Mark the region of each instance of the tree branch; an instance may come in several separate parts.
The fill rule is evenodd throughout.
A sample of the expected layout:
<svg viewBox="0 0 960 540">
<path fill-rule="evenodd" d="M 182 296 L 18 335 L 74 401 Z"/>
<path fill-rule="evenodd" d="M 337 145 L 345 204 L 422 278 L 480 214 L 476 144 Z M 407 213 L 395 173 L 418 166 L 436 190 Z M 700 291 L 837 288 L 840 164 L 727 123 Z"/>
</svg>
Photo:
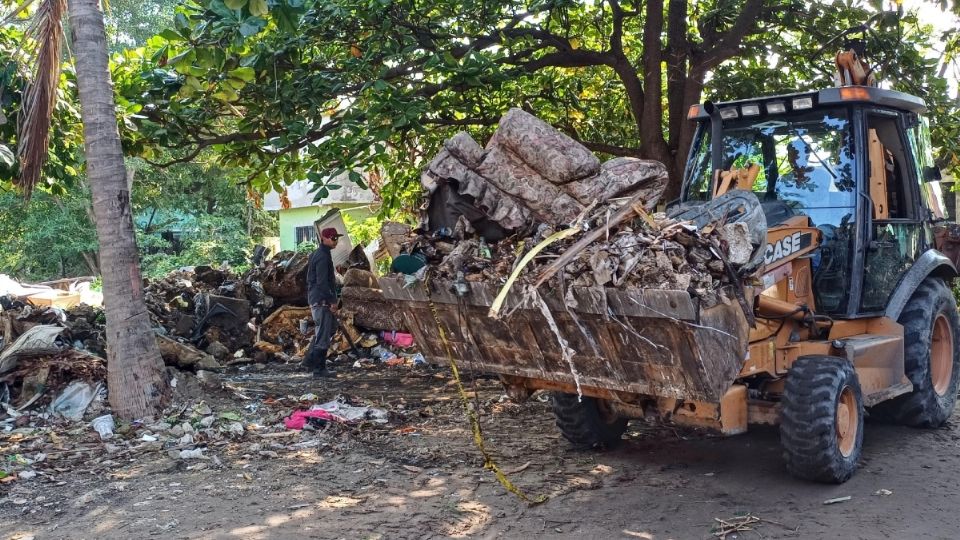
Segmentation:
<svg viewBox="0 0 960 540">
<path fill-rule="evenodd" d="M 618 55 L 623 55 L 623 42 L 622 44 L 624 18 L 625 14 L 618 1 L 619 0 L 607 0 L 612 10 L 612 31 L 609 43 L 611 51 Z"/>
<path fill-rule="evenodd" d="M 524 72 L 531 73 L 539 70 L 545 67 L 581 67 L 607 65 L 614 68 L 616 64 L 616 59 L 610 52 L 600 52 L 577 49 L 568 49 L 566 50 L 549 53 L 530 61 L 518 64 L 518 68 Z"/>
<path fill-rule="evenodd" d="M 593 152 L 600 152 L 620 157 L 641 157 L 642 153 L 640 149 L 636 148 L 617 146 L 604 143 L 578 140 L 579 143 Z"/>
<path fill-rule="evenodd" d="M 763 5 L 763 0 L 747 0 L 731 28 L 717 39 L 714 45 L 700 54 L 697 63 L 705 70 L 710 70 L 737 53 L 743 39 L 754 27 L 759 19 Z"/>
<path fill-rule="evenodd" d="M 429 118 L 422 121 L 423 125 L 446 126 L 488 126 L 497 125 L 499 121 L 499 117 L 470 117 L 459 119 L 443 117 L 437 118 Z"/>
</svg>

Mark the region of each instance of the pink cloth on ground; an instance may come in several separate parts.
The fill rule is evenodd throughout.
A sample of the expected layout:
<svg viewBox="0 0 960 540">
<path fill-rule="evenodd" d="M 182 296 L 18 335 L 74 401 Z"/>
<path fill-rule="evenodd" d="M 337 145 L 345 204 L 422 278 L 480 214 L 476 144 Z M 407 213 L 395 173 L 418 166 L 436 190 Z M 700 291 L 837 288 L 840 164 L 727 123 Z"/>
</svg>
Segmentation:
<svg viewBox="0 0 960 540">
<path fill-rule="evenodd" d="M 301 410 L 293 412 L 291 416 L 284 420 L 286 428 L 300 430 L 304 428 L 308 418 L 319 418 L 331 421 L 338 421 L 339 419 L 327 411 L 320 409 L 314 410 Z"/>
<path fill-rule="evenodd" d="M 381 332 L 381 336 L 385 343 L 394 345 L 403 348 L 409 347 L 413 345 L 414 339 L 411 334 L 399 332 L 385 332 Z"/>
</svg>

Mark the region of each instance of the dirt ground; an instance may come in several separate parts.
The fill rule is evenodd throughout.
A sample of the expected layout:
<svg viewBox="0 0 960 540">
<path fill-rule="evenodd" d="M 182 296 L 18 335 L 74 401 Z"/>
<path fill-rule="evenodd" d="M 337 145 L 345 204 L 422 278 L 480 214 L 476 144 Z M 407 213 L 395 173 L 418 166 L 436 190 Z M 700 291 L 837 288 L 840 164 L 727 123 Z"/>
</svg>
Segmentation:
<svg viewBox="0 0 960 540">
<path fill-rule="evenodd" d="M 624 444 L 612 451 L 573 451 L 558 434 L 544 397 L 519 405 L 506 401 L 497 382 L 483 378 L 467 385 L 478 390 L 486 443 L 517 486 L 532 497 L 548 496 L 545 503 L 530 506 L 506 491 L 482 465 L 447 369 L 398 367 L 367 370 L 341 367 L 341 379 L 319 382 L 285 365 L 238 371 L 225 376 L 232 390 L 205 400 L 248 412 L 270 407 L 268 397 L 314 392 L 321 401 L 345 394 L 390 410 L 389 424 L 331 425 L 323 430 L 216 443 L 206 449 L 216 460 L 174 460 L 164 452 L 106 455 L 94 434 L 76 434 L 58 458 L 54 452 L 35 478 L 0 485 L 0 536 L 7 538 L 163 538 L 218 539 L 312 538 L 331 539 L 516 538 L 712 538 L 717 521 L 750 514 L 762 520 L 735 538 L 958 538 L 959 534 L 960 429 L 956 420 L 940 430 L 920 430 L 867 423 L 863 466 L 851 481 L 839 486 L 818 485 L 791 479 L 782 465 L 776 429 L 760 429 L 730 439 L 643 423 L 633 423 Z M 827 506 L 824 500 L 850 496 L 849 500 Z"/>
</svg>

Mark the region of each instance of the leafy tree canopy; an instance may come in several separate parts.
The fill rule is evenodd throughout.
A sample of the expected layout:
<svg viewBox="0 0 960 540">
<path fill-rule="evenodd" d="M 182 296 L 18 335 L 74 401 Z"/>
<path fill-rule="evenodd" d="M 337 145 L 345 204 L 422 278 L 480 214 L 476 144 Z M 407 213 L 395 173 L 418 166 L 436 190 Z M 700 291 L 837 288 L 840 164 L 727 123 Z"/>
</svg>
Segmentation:
<svg viewBox="0 0 960 540">
<path fill-rule="evenodd" d="M 221 167 L 239 170 L 256 190 L 282 190 L 285 183 L 305 177 L 315 182 L 320 199 L 329 191 L 328 179 L 346 170 L 378 170 L 387 180 L 380 191 L 388 210 L 416 192 L 412 185 L 423 159 L 434 154 L 442 140 L 461 128 L 483 137 L 510 106 L 527 107 L 600 153 L 656 158 L 665 162 L 677 178 L 692 136 L 690 123 L 684 121 L 687 108 L 705 97 L 727 98 L 829 85 L 830 51 L 812 60 L 809 56 L 842 29 L 864 22 L 880 7 L 845 3 L 743 0 L 644 2 L 614 0 L 592 3 L 559 0 L 189 0 L 177 8 L 173 26 L 148 42 L 146 50 L 127 52 L 114 75 L 125 102 L 142 106 L 131 120 L 138 130 L 127 138 L 131 150 L 155 162 L 157 147 L 179 152 L 178 161 L 189 161 L 210 148 Z M 882 76 L 931 102 L 943 156 L 957 155 L 946 139 L 960 123 L 931 53 L 931 32 L 908 13 L 902 19 L 886 16 L 876 25 L 884 48 Z"/>
<path fill-rule="evenodd" d="M 0 183 L 7 184 L 20 175 L 20 162 L 17 156 L 17 123 L 24 89 L 31 76 L 32 65 L 24 53 L 24 48 L 30 46 L 21 28 L 15 25 L 0 26 Z M 83 168 L 82 137 L 79 110 L 76 100 L 76 80 L 74 72 L 69 65 L 61 73 L 58 91 L 59 97 L 53 116 L 53 128 L 50 138 L 49 158 L 44 169 L 44 184 L 40 187 L 50 190 L 57 195 L 77 187 L 77 180 Z"/>
</svg>

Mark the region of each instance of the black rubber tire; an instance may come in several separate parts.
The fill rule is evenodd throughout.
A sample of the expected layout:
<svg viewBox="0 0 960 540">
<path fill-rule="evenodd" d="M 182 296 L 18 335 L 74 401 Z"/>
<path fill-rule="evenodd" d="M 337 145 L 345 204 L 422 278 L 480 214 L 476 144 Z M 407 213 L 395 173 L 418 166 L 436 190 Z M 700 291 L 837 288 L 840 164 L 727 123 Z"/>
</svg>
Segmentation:
<svg viewBox="0 0 960 540">
<path fill-rule="evenodd" d="M 551 404 L 556 420 L 556 424 L 564 437 L 574 445 L 581 448 L 612 447 L 619 443 L 628 423 L 628 419 L 619 417 L 609 417 L 601 412 L 597 398 L 584 396 L 578 400 L 578 395 L 558 392 L 551 392 Z"/>
<path fill-rule="evenodd" d="M 871 412 L 883 419 L 915 427 L 939 427 L 950 417 L 955 407 L 960 377 L 960 316 L 957 312 L 957 304 L 952 292 L 942 279 L 931 276 L 925 279 L 918 287 L 907 303 L 898 321 L 904 328 L 904 355 L 906 375 L 914 386 L 913 391 L 872 408 Z M 953 368 L 949 385 L 943 396 L 937 394 L 934 388 L 930 369 L 931 343 L 934 322 L 939 314 L 945 315 L 953 335 Z"/>
<path fill-rule="evenodd" d="M 848 360 L 836 357 L 811 355 L 798 358 L 788 371 L 782 403 L 780 432 L 786 465 L 789 472 L 802 479 L 828 483 L 842 483 L 849 479 L 855 471 L 862 449 L 863 427 L 863 404 L 860 385 L 855 371 Z M 836 415 L 841 393 L 845 386 L 852 390 L 857 408 L 857 429 L 852 450 L 848 456 L 842 455 L 836 424 Z"/>
</svg>

